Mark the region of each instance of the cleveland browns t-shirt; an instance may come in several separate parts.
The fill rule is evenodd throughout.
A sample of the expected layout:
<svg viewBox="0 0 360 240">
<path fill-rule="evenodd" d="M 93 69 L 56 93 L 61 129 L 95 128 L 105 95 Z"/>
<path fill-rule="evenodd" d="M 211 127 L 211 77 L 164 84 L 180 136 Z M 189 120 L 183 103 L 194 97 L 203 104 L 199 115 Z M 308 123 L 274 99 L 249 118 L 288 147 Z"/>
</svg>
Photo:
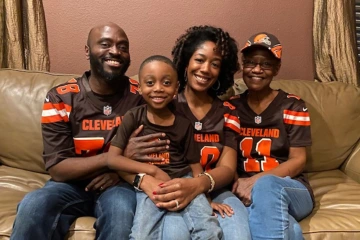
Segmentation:
<svg viewBox="0 0 360 240">
<path fill-rule="evenodd" d="M 121 124 L 123 115 L 130 109 L 143 103 L 143 99 L 138 92 L 138 85 L 137 81 L 125 77 L 119 81 L 124 81 L 119 92 L 113 95 L 109 96 L 98 95 L 91 91 L 89 84 L 89 80 L 90 72 L 85 72 L 83 76 L 78 78 L 74 78 L 65 83 L 52 88 L 45 97 L 41 119 L 44 148 L 43 156 L 47 170 L 52 166 L 67 158 L 76 157 L 87 157 L 102 153 L 108 149 L 109 143 L 115 134 L 118 127 Z"/>
<path fill-rule="evenodd" d="M 189 120 L 194 130 L 194 142 L 198 145 L 200 153 L 201 164 L 204 170 L 207 171 L 215 167 L 221 155 L 224 145 L 237 150 L 236 138 L 240 130 L 239 120 L 234 111 L 235 107 L 228 102 L 223 102 L 217 98 L 215 98 L 209 111 L 202 119 L 198 119 L 194 116 L 189 107 L 183 92 L 180 92 L 175 100 L 175 107 L 177 112 Z"/>
<path fill-rule="evenodd" d="M 145 125 L 142 131 L 138 136 L 148 135 L 154 133 L 164 132 L 166 135 L 162 140 L 170 140 L 169 148 L 167 151 L 158 153 L 150 154 L 150 156 L 164 158 L 164 161 L 160 162 L 150 162 L 155 165 L 167 173 L 172 178 L 182 177 L 183 176 L 191 171 L 190 164 L 195 163 L 199 163 L 200 158 L 198 149 L 196 144 L 194 144 L 193 135 L 193 129 L 189 121 L 185 118 L 178 114 L 175 114 L 175 118 L 174 123 L 170 126 L 164 126 L 156 125 L 150 122 L 147 117 L 147 105 L 143 105 L 132 109 L 127 112 L 124 117 L 121 125 L 110 145 L 112 145 L 124 150 L 133 131 L 141 125 Z M 155 139 L 152 141 L 156 141 L 160 139 Z"/>
<path fill-rule="evenodd" d="M 248 91 L 229 101 L 236 106 L 240 119 L 241 126 L 238 141 L 238 173 L 240 177 L 249 177 L 261 172 L 273 169 L 282 163 L 288 160 L 290 147 L 305 147 L 311 145 L 310 119 L 307 107 L 306 108 L 304 101 L 297 96 L 278 89 L 278 94 L 265 110 L 260 114 L 256 114 L 249 106 L 247 102 L 247 97 Z M 304 174 L 300 174 L 294 178 L 303 183 L 312 195 L 312 190 Z"/>
</svg>

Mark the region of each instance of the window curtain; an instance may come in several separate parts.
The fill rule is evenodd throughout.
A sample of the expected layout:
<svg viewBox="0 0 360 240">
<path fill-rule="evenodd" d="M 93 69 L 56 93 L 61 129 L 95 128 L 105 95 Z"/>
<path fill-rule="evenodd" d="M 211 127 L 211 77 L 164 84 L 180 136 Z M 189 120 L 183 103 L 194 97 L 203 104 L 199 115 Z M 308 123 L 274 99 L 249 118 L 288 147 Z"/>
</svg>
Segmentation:
<svg viewBox="0 0 360 240">
<path fill-rule="evenodd" d="M 0 68 L 10 68 L 34 70 L 45 71 L 49 71 L 49 66 L 50 68 L 47 40 L 47 35 L 44 10 L 43 7 L 42 0 L 0 0 Z"/>
<path fill-rule="evenodd" d="M 355 0 L 314 0 L 313 36 L 315 68 L 315 80 L 322 82 L 338 81 L 354 85 L 360 87 L 360 68 L 357 59 L 356 33 L 355 22 Z"/>
</svg>

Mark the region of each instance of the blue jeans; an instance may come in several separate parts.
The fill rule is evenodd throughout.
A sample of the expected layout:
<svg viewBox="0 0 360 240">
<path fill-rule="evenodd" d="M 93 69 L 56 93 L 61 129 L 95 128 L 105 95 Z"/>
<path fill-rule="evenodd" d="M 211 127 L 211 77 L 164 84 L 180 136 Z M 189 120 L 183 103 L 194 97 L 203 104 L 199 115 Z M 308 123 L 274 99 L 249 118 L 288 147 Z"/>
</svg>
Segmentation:
<svg viewBox="0 0 360 240">
<path fill-rule="evenodd" d="M 93 216 L 97 218 L 94 227 L 96 230 L 96 239 L 128 239 L 130 233 L 136 206 L 135 199 L 135 193 L 132 186 L 126 183 L 122 183 L 107 189 L 102 193 L 87 192 L 83 189 L 86 187 L 75 184 L 56 182 L 49 180 L 44 187 L 36 190 L 26 195 L 19 205 L 17 215 L 15 220 L 11 239 L 17 240 L 28 239 L 60 239 L 64 239 L 71 225 L 76 218 L 83 216 Z"/>
<path fill-rule="evenodd" d="M 251 240 L 251 235 L 248 220 L 248 213 L 246 208 L 243 204 L 231 191 L 225 189 L 221 189 L 211 194 L 212 200 L 213 202 L 218 203 L 226 204 L 233 208 L 234 214 L 230 217 L 225 215 L 225 219 L 218 215 L 218 219 L 221 227 L 223 231 L 224 240 Z"/>
<path fill-rule="evenodd" d="M 185 232 L 190 233 L 188 238 L 201 240 L 204 239 L 213 239 L 215 240 L 222 239 L 222 232 L 218 222 L 215 216 L 212 216 L 212 209 L 205 195 L 201 194 L 192 200 L 188 206 L 177 213 L 182 223 L 185 223 Z M 159 209 L 145 193 L 137 191 L 136 196 L 137 204 L 132 231 L 130 239 L 142 240 L 151 239 L 175 239 L 172 237 L 167 236 L 162 237 L 164 225 L 164 218 L 169 212 L 163 209 Z M 173 227 L 177 228 L 177 222 Z"/>
<path fill-rule="evenodd" d="M 213 202 L 215 202 L 227 204 L 232 207 L 235 213 L 232 217 L 227 217 L 223 218 L 220 216 L 216 217 L 218 219 L 223 232 L 223 240 L 236 240 L 240 239 L 245 240 L 251 239 L 249 227 L 248 222 L 248 213 L 245 207 L 239 199 L 229 191 L 224 189 L 215 191 L 211 194 Z M 180 214 L 176 212 L 170 212 L 165 216 L 163 235 L 163 239 L 182 240 L 186 240 L 191 239 L 189 231 L 186 227 L 186 225 L 182 218 Z"/>
<path fill-rule="evenodd" d="M 290 239 L 292 240 L 303 239 L 301 227 L 298 222 L 312 212 L 313 206 L 311 196 L 306 187 L 300 182 L 289 177 L 283 178 L 271 175 L 267 175 L 258 179 L 254 185 L 252 191 L 252 204 L 248 207 L 249 215 L 249 224 L 253 240 L 264 239 Z"/>
</svg>

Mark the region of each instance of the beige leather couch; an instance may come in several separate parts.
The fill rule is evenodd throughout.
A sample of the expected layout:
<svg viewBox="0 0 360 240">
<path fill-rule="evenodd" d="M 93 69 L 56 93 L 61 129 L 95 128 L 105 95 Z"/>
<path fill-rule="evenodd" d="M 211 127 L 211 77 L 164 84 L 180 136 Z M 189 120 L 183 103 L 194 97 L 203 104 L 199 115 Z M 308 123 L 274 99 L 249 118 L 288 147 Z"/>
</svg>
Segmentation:
<svg viewBox="0 0 360 240">
<path fill-rule="evenodd" d="M 317 205 L 312 214 L 301 222 L 305 239 L 360 239 L 360 89 L 336 82 L 327 84 L 301 80 L 278 80 L 273 82 L 272 86 L 301 96 L 306 102 L 311 115 L 312 123 L 313 146 L 308 149 L 308 161 L 306 169 L 309 173 L 310 182 L 314 190 Z M 50 176 L 45 172 L 42 157 L 42 145 L 40 125 L 40 118 L 43 100 L 47 92 L 52 86 L 69 80 L 72 75 L 46 73 L 4 69 L 0 69 L 0 217 L 0 240 L 9 238 L 16 213 L 16 207 L 26 193 L 41 187 Z M 94 239 L 93 218 L 89 217 L 83 217 L 76 220 L 69 231 L 68 239 Z M 234 88 L 237 92 L 245 88 L 241 82 Z"/>
</svg>

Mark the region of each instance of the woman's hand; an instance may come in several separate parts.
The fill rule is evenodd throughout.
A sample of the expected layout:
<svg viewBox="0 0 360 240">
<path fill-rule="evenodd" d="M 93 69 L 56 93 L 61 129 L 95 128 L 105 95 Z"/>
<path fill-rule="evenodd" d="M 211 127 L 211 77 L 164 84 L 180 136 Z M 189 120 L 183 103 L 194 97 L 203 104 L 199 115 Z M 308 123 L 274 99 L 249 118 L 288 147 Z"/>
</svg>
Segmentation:
<svg viewBox="0 0 360 240">
<path fill-rule="evenodd" d="M 165 137 L 165 133 L 157 133 L 146 135 L 147 136 L 136 137 L 143 129 L 143 125 L 142 125 L 132 133 L 123 154 L 126 157 L 130 159 L 139 161 L 143 162 L 158 161 L 162 161 L 162 158 L 156 158 L 148 156 L 148 154 L 160 152 L 167 150 L 169 148 L 168 144 L 170 144 L 169 140 L 159 140 L 164 137 Z M 159 139 L 158 141 L 152 141 L 155 139 Z"/>
<path fill-rule="evenodd" d="M 246 206 L 250 206 L 252 202 L 251 199 L 251 193 L 253 186 L 257 179 L 256 175 L 248 178 L 239 178 L 233 185 L 232 192 L 239 197 L 239 198 L 243 203 Z"/>
<path fill-rule="evenodd" d="M 214 211 L 215 216 L 217 216 L 216 212 L 219 213 L 222 218 L 225 218 L 225 214 L 229 217 L 231 217 L 234 213 L 233 209 L 228 205 L 227 204 L 223 204 L 219 203 L 211 202 L 211 204 L 210 204 Z"/>
<path fill-rule="evenodd" d="M 158 186 L 154 191 L 154 200 L 159 203 L 155 205 L 160 208 L 164 208 L 170 211 L 177 211 L 182 209 L 188 205 L 197 195 L 203 193 L 204 189 L 203 186 L 207 184 L 203 182 L 207 180 L 206 178 L 175 178 Z"/>
<path fill-rule="evenodd" d="M 120 182 L 120 178 L 118 174 L 114 172 L 107 172 L 102 174 L 101 174 L 96 177 L 85 187 L 85 191 L 103 191 L 109 187 L 113 186 L 119 183 Z"/>
</svg>

